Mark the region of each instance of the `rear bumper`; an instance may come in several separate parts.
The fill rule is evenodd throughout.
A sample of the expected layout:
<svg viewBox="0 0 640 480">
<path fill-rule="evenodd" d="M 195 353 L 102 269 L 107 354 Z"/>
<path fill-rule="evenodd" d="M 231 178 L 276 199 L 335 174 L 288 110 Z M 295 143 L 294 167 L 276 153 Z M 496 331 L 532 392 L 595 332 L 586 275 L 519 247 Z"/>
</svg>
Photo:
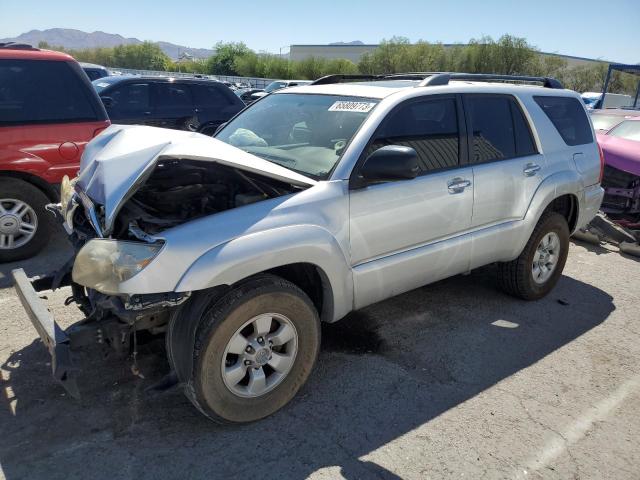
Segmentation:
<svg viewBox="0 0 640 480">
<path fill-rule="evenodd" d="M 75 398 L 80 398 L 76 380 L 73 375 L 74 370 L 71 362 L 70 351 L 70 341 L 68 337 L 56 322 L 43 301 L 38 295 L 34 284 L 38 287 L 44 286 L 31 281 L 22 269 L 12 270 L 15 290 L 27 314 L 51 356 L 52 373 L 54 378 L 66 389 L 69 394 Z M 42 291 L 47 288 L 38 288 Z"/>
</svg>

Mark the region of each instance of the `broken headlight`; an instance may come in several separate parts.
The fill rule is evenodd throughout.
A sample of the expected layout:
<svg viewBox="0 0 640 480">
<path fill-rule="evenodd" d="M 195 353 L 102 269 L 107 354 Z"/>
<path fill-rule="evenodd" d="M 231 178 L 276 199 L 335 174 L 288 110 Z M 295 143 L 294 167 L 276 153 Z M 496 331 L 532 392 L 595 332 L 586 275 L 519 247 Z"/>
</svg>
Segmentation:
<svg viewBox="0 0 640 480">
<path fill-rule="evenodd" d="M 163 245 L 162 243 L 151 244 L 139 242 L 121 241 L 102 239 L 93 239 L 86 243 L 79 252 L 76 257 L 73 268 L 72 275 L 74 282 L 106 294 L 119 294 L 119 284 L 130 279 L 145 268 L 159 253 Z"/>
</svg>

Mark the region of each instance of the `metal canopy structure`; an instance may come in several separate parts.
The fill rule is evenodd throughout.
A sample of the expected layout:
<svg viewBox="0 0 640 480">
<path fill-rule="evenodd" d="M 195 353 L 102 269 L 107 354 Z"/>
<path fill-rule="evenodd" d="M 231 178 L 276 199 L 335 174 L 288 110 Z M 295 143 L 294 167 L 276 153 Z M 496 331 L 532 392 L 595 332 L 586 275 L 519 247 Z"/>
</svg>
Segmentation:
<svg viewBox="0 0 640 480">
<path fill-rule="evenodd" d="M 617 71 L 630 74 L 638 77 L 638 81 L 633 105 L 627 108 L 638 108 L 638 102 L 640 94 L 640 65 L 622 64 L 610 64 L 604 84 L 602 94 L 602 100 L 596 108 L 601 109 L 604 104 L 604 100 L 612 78 L 613 72 Z"/>
</svg>

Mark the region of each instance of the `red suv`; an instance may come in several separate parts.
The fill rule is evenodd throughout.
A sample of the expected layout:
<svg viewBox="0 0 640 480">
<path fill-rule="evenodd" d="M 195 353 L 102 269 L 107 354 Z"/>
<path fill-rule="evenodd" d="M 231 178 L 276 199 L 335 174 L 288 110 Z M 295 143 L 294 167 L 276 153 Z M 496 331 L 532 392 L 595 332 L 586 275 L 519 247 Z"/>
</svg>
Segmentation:
<svg viewBox="0 0 640 480">
<path fill-rule="evenodd" d="M 58 186 L 65 174 L 72 178 L 77 174 L 80 158 L 86 144 L 110 123 L 106 112 L 92 85 L 78 63 L 70 56 L 62 53 L 37 49 L 27 45 L 11 44 L 0 44 L 0 262 L 16 261 L 34 255 L 46 245 L 54 227 L 54 216 L 45 210 L 45 204 L 58 201 Z"/>
</svg>

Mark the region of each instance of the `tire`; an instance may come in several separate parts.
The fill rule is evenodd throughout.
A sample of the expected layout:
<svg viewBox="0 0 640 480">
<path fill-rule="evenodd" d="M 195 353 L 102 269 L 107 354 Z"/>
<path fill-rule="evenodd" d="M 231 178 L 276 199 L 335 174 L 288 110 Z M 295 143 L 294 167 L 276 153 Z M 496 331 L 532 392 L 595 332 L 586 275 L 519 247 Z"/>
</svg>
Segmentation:
<svg viewBox="0 0 640 480">
<path fill-rule="evenodd" d="M 53 215 L 45 210 L 45 206 L 51 201 L 40 189 L 29 183 L 18 179 L 8 178 L 0 178 L 0 201 L 3 207 L 0 211 L 0 262 L 12 262 L 28 258 L 36 254 L 45 247 L 55 227 Z M 25 221 L 35 229 L 33 234 L 25 234 L 15 230 L 17 222 Z M 11 211 L 20 202 L 29 208 L 22 216 L 12 215 Z M 13 238 L 14 247 L 9 247 L 9 238 Z"/>
<path fill-rule="evenodd" d="M 513 296 L 526 300 L 536 300 L 545 296 L 553 289 L 560 277 L 567 259 L 569 244 L 569 230 L 566 219 L 561 215 L 555 212 L 547 212 L 541 217 L 523 251 L 515 260 L 498 264 L 498 285 L 505 292 Z M 550 273 L 545 272 L 541 275 L 541 269 L 549 267 L 539 267 L 536 271 L 533 260 L 544 262 L 541 258 L 538 248 L 543 240 L 553 239 L 554 234 L 559 242 L 559 246 L 554 267 Z M 552 254 L 547 258 L 553 258 Z"/>
<path fill-rule="evenodd" d="M 277 411 L 290 401 L 307 380 L 317 359 L 320 342 L 320 321 L 316 310 L 307 295 L 295 285 L 279 277 L 268 275 L 263 275 L 243 282 L 210 304 L 204 311 L 196 331 L 193 352 L 193 366 L 190 377 L 185 385 L 185 394 L 198 409 L 210 419 L 219 423 L 245 423 L 261 419 Z M 255 318 L 270 325 L 269 333 L 262 338 L 257 333 Z M 291 326 L 296 337 L 282 344 L 276 332 L 290 331 Z M 251 357 L 241 340 L 240 347 L 230 340 L 238 338 L 249 339 L 254 348 Z M 246 374 L 236 383 L 237 377 L 222 372 L 238 371 L 242 372 L 243 368 Z M 254 374 L 259 380 L 264 374 L 265 384 L 254 379 Z M 271 368 L 272 364 L 278 366 L 283 373 Z M 275 343 L 267 347 L 267 338 Z M 261 367 L 245 366 L 247 362 Z M 268 357 L 266 364 L 259 364 Z M 231 350 L 243 353 L 234 354 Z"/>
</svg>

